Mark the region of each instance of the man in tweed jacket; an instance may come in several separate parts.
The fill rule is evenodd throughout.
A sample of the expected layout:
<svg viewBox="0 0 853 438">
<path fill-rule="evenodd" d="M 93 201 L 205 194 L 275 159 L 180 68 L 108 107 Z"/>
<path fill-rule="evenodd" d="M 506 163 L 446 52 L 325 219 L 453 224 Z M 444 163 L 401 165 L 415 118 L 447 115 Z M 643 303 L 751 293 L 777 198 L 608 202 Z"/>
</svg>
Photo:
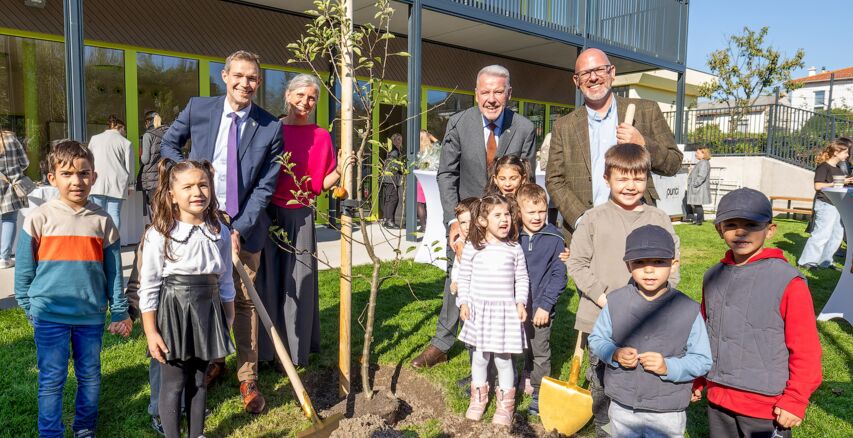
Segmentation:
<svg viewBox="0 0 853 438">
<path fill-rule="evenodd" d="M 642 99 L 631 99 L 614 96 L 612 92 L 612 82 L 617 73 L 604 52 L 598 49 L 587 49 L 578 56 L 575 67 L 574 83 L 584 96 L 584 105 L 556 121 L 553 128 L 547 168 L 546 183 L 548 193 L 564 219 L 563 227 L 565 238 L 569 241 L 579 218 L 587 210 L 606 201 L 609 191 L 603 178 L 604 154 L 609 147 L 617 143 L 635 143 L 646 147 L 651 154 L 652 172 L 665 176 L 672 176 L 680 169 L 683 155 L 676 146 L 674 137 L 656 102 Z M 659 197 L 650 179 L 645 197 L 646 202 L 653 204 Z M 636 108 L 633 126 L 623 123 L 629 104 L 634 104 Z"/>
</svg>

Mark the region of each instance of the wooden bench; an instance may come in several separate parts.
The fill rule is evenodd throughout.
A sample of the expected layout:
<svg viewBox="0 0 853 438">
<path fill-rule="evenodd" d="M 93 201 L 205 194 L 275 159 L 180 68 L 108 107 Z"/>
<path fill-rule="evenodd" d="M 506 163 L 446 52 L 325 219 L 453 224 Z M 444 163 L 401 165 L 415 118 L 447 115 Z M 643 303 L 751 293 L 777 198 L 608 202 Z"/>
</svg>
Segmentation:
<svg viewBox="0 0 853 438">
<path fill-rule="evenodd" d="M 792 202 L 796 202 L 812 204 L 813 198 L 781 196 L 770 196 L 769 198 L 774 212 L 785 213 L 787 218 L 791 218 L 792 213 L 796 219 L 796 215 L 810 216 L 814 213 L 812 208 L 799 207 L 792 206 Z M 787 201 L 786 208 L 773 206 L 775 201 Z"/>
</svg>

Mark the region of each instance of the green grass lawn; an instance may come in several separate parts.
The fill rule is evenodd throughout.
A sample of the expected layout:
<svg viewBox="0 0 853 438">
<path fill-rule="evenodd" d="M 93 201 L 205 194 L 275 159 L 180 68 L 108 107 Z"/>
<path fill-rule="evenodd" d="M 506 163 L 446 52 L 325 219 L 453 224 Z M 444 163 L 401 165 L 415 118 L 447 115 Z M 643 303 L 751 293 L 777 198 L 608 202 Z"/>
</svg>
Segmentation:
<svg viewBox="0 0 853 438">
<path fill-rule="evenodd" d="M 441 300 L 444 273 L 430 266 L 404 262 L 400 271 L 403 278 L 387 282 L 379 296 L 373 359 L 383 365 L 405 365 L 427 345 L 434 331 Z M 138 325 L 128 341 L 106 334 L 103 355 L 102 396 L 98 435 L 104 437 L 156 437 L 149 428 L 146 344 Z M 797 437 L 853 437 L 853 328 L 843 320 L 818 323 L 823 351 L 823 383 L 814 395 L 803 426 L 794 431 Z M 4 370 L 0 375 L 0 403 L 3 413 L 0 417 L 0 436 L 19 437 L 36 436 L 36 404 L 37 373 L 32 331 L 20 309 L 0 311 L 0 362 Z M 256 437 L 292 436 L 307 426 L 286 379 L 268 369 L 261 372 L 262 385 L 268 402 L 267 413 L 256 418 L 242 413 L 236 380 L 217 386 L 209 392 L 208 406 L 214 411 L 207 422 L 207 436 Z M 698 300 L 703 272 L 722 257 L 726 248 L 709 223 L 701 227 L 677 225 L 676 230 L 681 237 L 682 277 L 681 290 Z M 338 278 L 335 270 L 320 274 L 321 299 L 322 353 L 312 358 L 312 364 L 301 372 L 309 379 L 326 378 L 337 365 Z M 558 303 L 558 314 L 552 334 L 554 373 L 566 378 L 575 335 L 572 329 L 578 300 L 572 284 Z M 468 374 L 468 357 L 460 345 L 451 351 L 451 362 L 420 373 L 445 390 L 448 408 L 462 415 L 468 401 L 454 382 Z M 803 222 L 781 220 L 772 245 L 783 249 L 790 261 L 801 252 L 805 239 Z M 829 297 L 839 276 L 834 270 L 806 273 L 814 300 L 815 311 L 819 312 Z M 355 281 L 353 288 L 353 352 L 360 352 L 363 332 L 357 321 L 368 295 L 367 282 Z M 694 438 L 707 436 L 704 402 L 691 407 L 688 416 L 688 435 Z M 411 429 L 407 435 L 434 437 L 441 436 L 440 426 L 433 420 Z M 73 414 L 73 399 L 76 383 L 72 373 L 66 386 L 65 413 L 66 424 L 70 424 Z M 527 396 L 517 408 L 524 413 L 529 400 Z M 367 267 L 355 268 L 356 274 L 369 275 Z M 233 371 L 235 359 L 231 356 L 228 367 Z M 587 427 L 581 434 L 589 437 L 591 428 Z M 357 367 L 358 359 L 354 357 L 352 366 Z"/>
</svg>

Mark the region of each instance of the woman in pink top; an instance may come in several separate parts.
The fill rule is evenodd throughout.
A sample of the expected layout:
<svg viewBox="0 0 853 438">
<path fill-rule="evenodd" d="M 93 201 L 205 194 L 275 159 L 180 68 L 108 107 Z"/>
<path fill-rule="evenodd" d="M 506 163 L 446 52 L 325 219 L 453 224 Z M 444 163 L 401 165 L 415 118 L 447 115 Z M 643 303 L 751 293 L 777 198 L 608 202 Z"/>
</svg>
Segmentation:
<svg viewBox="0 0 853 438">
<path fill-rule="evenodd" d="M 340 177 L 334 149 L 329 131 L 309 122 L 319 97 L 319 81 L 313 76 L 300 73 L 289 82 L 284 98 L 288 108 L 287 116 L 282 119 L 283 153 L 291 153 L 289 161 L 293 166 L 290 174 L 283 166 L 268 211 L 273 221 L 286 235 L 286 241 L 275 238 L 268 240 L 261 257 L 261 263 L 256 283 L 259 294 L 277 329 L 282 333 L 294 363 L 303 366 L 308 364 L 309 353 L 320 351 L 320 327 L 316 251 L 314 198 L 335 185 Z M 259 361 L 274 361 L 275 350 L 269 337 L 262 331 L 259 336 Z"/>
</svg>

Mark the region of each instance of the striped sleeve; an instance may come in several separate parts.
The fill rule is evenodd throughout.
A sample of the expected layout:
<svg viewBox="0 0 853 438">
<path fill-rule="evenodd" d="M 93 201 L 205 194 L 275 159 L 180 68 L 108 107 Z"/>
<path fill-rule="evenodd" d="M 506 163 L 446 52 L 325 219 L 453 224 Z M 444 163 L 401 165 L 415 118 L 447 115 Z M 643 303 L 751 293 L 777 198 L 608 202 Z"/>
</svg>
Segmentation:
<svg viewBox="0 0 853 438">
<path fill-rule="evenodd" d="M 526 261 L 523 251 L 519 245 L 514 245 L 513 247 L 515 259 L 515 301 L 526 306 L 527 304 L 530 285 L 529 277 L 526 265 Z"/>
<path fill-rule="evenodd" d="M 464 246 L 462 254 L 462 258 L 458 266 L 453 268 L 459 271 L 457 284 L 458 294 L 456 302 L 460 308 L 463 303 L 471 307 L 471 279 L 473 268 L 473 259 L 477 250 L 469 243 Z"/>
</svg>

